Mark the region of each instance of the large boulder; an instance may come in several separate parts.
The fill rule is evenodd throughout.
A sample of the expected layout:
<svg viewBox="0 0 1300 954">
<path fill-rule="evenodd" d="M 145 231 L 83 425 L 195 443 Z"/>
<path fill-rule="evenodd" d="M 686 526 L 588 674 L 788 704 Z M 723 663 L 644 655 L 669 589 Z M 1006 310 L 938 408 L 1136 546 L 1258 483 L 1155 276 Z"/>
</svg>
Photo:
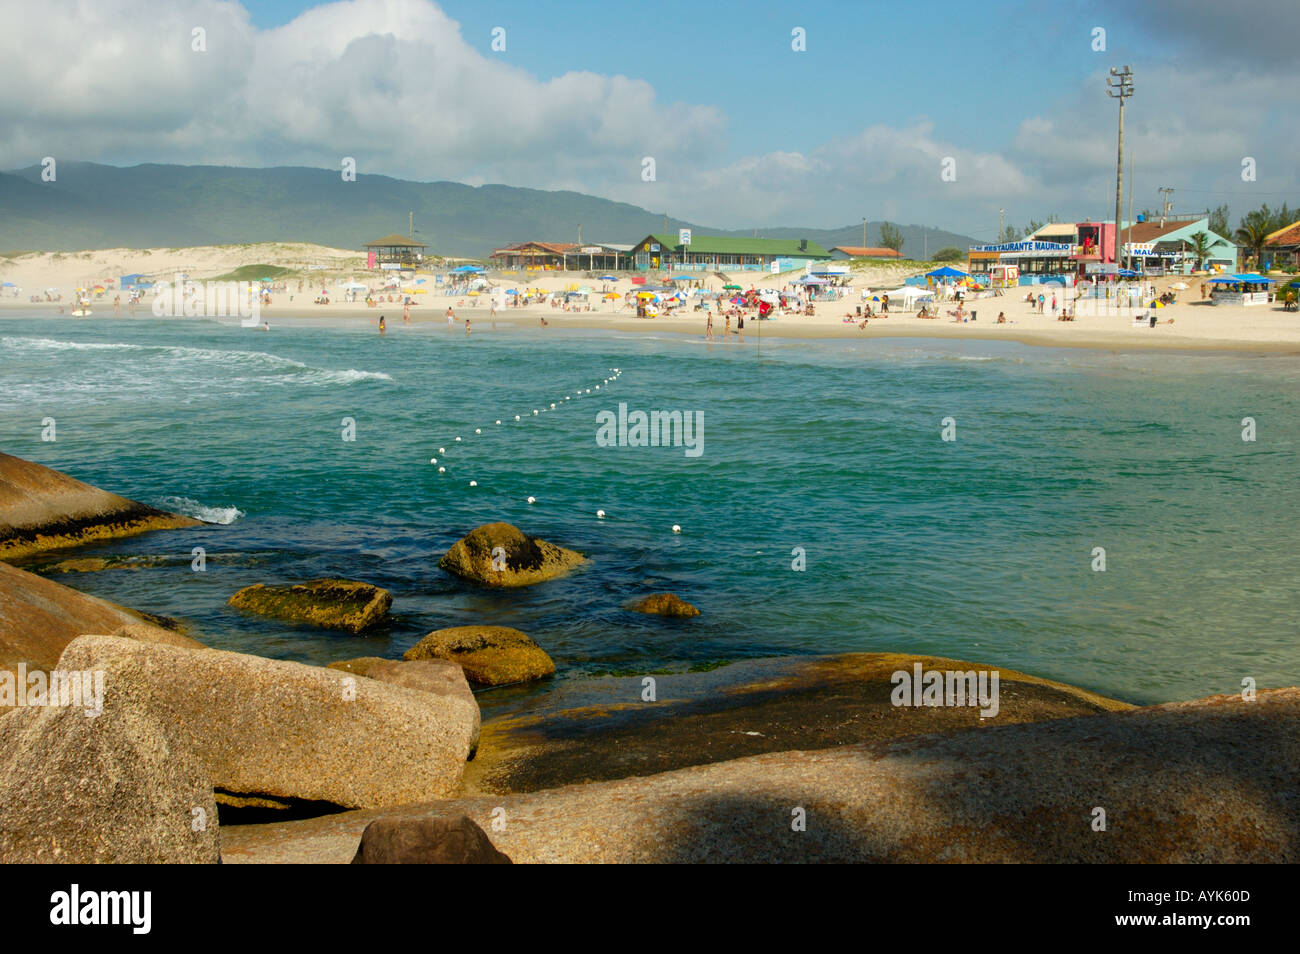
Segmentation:
<svg viewBox="0 0 1300 954">
<path fill-rule="evenodd" d="M 465 626 L 443 629 L 429 633 L 403 655 L 405 660 L 446 659 L 460 665 L 470 682 L 486 686 L 492 686 L 529 681 L 552 675 L 555 671 L 555 665 L 548 655 L 527 635 L 515 628 L 496 626 Z"/>
<path fill-rule="evenodd" d="M 528 794 L 470 798 L 384 811 L 391 820 L 463 813 L 483 826 L 499 818 L 491 838 L 515 863 L 888 862 L 1203 864 L 1300 862 L 1300 688 L 1261 691 L 1253 702 L 1231 695 L 1125 711 L 819 750 L 778 752 L 638 778 L 571 786 Z M 358 812 L 276 826 L 275 832 L 223 829 L 223 859 L 245 862 L 349 862 L 363 830 L 380 813 Z"/>
<path fill-rule="evenodd" d="M 439 658 L 412 660 L 391 660 L 378 657 L 362 657 L 328 664 L 329 668 L 407 688 L 457 698 L 472 706 L 476 714 L 479 709 L 462 667 L 454 662 Z M 470 759 L 477 749 L 478 735 L 477 730 L 471 743 Z"/>
<path fill-rule="evenodd" d="M 106 708 L 121 699 L 144 700 L 199 754 L 213 786 L 231 794 L 329 802 L 344 807 L 383 806 L 451 796 L 456 793 L 480 719 L 474 700 L 409 689 L 321 667 L 209 649 L 199 651 L 89 634 L 71 642 L 59 662 L 60 669 L 104 669 L 109 690 Z"/>
<path fill-rule="evenodd" d="M 695 617 L 700 615 L 699 609 L 671 593 L 657 593 L 642 598 L 627 606 L 630 610 L 646 614 L 683 618 Z"/>
<path fill-rule="evenodd" d="M 439 562 L 439 567 L 466 580 L 488 587 L 519 587 L 546 581 L 563 575 L 587 560 L 581 554 L 526 534 L 509 523 L 497 522 L 478 527 L 452 546 Z"/>
<path fill-rule="evenodd" d="M 0 454 L 0 560 L 10 560 L 51 549 L 82 544 L 94 540 L 123 537 L 153 530 L 194 526 L 201 522 L 192 518 L 162 511 L 99 489 L 39 464 L 5 454 Z"/>
<path fill-rule="evenodd" d="M 398 819 L 380 818 L 367 825 L 356 853 L 352 860 L 352 864 L 511 864 L 510 859 L 495 848 L 485 832 L 464 814 L 447 817 L 427 817 L 412 819 Z"/>
<path fill-rule="evenodd" d="M 163 725 L 138 696 L 125 695 L 94 718 L 77 706 L 48 706 L 18 710 L 0 720 L 0 863 L 216 863 L 219 856 L 217 807 L 202 761 L 183 739 Z"/>
<path fill-rule="evenodd" d="M 231 606 L 250 612 L 283 620 L 358 633 L 382 621 L 391 607 L 393 596 L 385 589 L 361 582 L 331 578 L 311 580 L 301 584 L 283 585 L 256 584 L 240 589 L 228 601 Z"/>
<path fill-rule="evenodd" d="M 201 648 L 201 644 L 179 633 L 148 622 L 145 615 L 77 591 L 61 584 L 0 562 L 0 671 L 16 672 L 20 663 L 30 670 L 48 670 L 56 664 L 60 655 L 69 642 L 84 633 L 120 633 L 131 638 Z"/>
</svg>

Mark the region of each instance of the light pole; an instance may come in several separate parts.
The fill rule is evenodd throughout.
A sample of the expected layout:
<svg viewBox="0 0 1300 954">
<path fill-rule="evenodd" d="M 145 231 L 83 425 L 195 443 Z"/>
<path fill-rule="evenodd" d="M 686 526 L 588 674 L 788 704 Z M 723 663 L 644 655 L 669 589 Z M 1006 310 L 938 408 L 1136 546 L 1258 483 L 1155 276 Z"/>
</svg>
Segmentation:
<svg viewBox="0 0 1300 954">
<path fill-rule="evenodd" d="M 1127 64 L 1122 69 L 1110 68 L 1110 75 L 1107 79 L 1107 95 L 1119 101 L 1117 172 L 1117 186 L 1115 210 L 1114 255 L 1117 281 L 1120 259 L 1120 237 L 1122 206 L 1123 174 L 1123 152 L 1124 106 L 1126 98 L 1133 94 L 1132 72 Z"/>
<path fill-rule="evenodd" d="M 1005 209 L 999 209 L 999 228 L 995 244 L 1000 244 L 1003 242 L 1004 232 L 1004 221 Z"/>
</svg>

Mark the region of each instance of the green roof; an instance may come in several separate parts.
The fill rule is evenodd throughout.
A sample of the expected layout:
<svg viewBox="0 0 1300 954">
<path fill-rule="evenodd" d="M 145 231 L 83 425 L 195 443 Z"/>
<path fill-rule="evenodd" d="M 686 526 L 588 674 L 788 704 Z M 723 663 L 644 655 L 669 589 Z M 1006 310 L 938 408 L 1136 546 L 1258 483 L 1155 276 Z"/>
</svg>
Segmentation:
<svg viewBox="0 0 1300 954">
<path fill-rule="evenodd" d="M 651 234 L 634 247 L 634 251 L 641 251 L 646 242 L 657 243 L 665 249 L 679 253 L 687 252 L 709 255 L 761 255 L 800 258 L 831 258 L 830 254 L 819 244 L 808 240 L 805 250 L 800 248 L 800 239 L 773 239 L 693 235 L 689 246 L 681 246 L 676 235 Z"/>
</svg>

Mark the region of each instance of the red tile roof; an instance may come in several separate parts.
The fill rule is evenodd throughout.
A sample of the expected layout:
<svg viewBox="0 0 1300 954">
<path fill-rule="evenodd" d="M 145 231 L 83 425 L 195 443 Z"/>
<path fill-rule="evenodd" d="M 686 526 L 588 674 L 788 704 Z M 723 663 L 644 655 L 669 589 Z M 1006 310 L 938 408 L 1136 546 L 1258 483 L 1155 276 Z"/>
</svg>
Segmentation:
<svg viewBox="0 0 1300 954">
<path fill-rule="evenodd" d="M 1300 220 L 1270 234 L 1266 239 L 1265 244 L 1272 247 L 1300 245 Z"/>
</svg>

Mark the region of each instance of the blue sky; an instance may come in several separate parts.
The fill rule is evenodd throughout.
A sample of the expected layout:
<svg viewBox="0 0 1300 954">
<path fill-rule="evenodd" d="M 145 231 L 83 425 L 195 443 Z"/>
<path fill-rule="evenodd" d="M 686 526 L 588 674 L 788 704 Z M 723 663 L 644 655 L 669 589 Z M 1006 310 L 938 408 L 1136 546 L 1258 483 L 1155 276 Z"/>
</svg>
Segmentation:
<svg viewBox="0 0 1300 954">
<path fill-rule="evenodd" d="M 21 43 L 22 28 L 0 37 L 0 119 L 13 132 L 0 146 L 0 168 L 28 165 L 55 151 L 97 161 L 336 166 L 343 155 L 357 158 L 359 173 L 583 191 L 719 227 L 841 226 L 868 218 L 937 225 L 983 238 L 995 231 L 999 208 L 1009 220 L 1113 216 L 1115 107 L 1104 91 L 1109 66 L 1132 64 L 1138 89 L 1128 108 L 1128 146 L 1136 162 L 1135 208 L 1154 207 L 1161 184 L 1175 187 L 1175 211 L 1202 209 L 1227 200 L 1235 212 L 1300 197 L 1300 126 L 1289 118 L 1295 87 L 1294 0 L 1103 0 L 790 4 L 761 0 L 737 3 L 504 2 L 497 0 L 362 0 L 325 4 L 270 0 L 174 0 L 164 7 L 141 0 L 120 0 L 111 12 L 65 0 L 50 0 L 20 14 L 67 52 Z M 186 45 L 196 25 L 208 31 L 205 55 L 193 55 Z M 806 51 L 790 48 L 795 26 L 806 31 Z M 1239 175 L 1246 156 L 1259 167 L 1253 182 Z M 506 51 L 490 48 L 496 27 L 505 28 Z M 654 181 L 642 176 L 646 156 L 657 162 Z M 956 178 L 941 180 L 940 165 L 950 158 Z M 1095 28 L 1105 29 L 1105 51 L 1094 50 Z"/>
</svg>

